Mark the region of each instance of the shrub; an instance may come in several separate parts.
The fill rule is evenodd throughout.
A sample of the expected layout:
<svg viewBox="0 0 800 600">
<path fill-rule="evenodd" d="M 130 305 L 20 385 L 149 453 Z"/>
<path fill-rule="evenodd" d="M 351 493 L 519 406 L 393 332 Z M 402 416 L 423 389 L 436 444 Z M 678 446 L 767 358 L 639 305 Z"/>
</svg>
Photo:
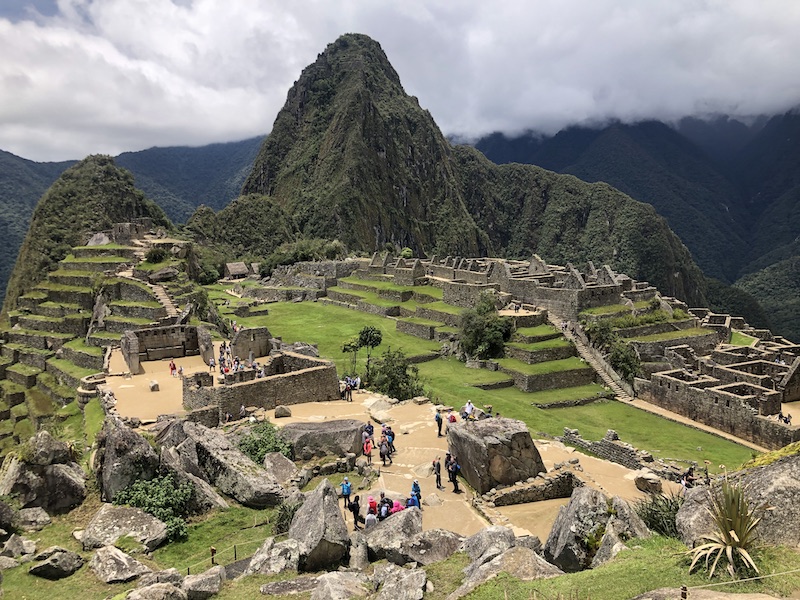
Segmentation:
<svg viewBox="0 0 800 600">
<path fill-rule="evenodd" d="M 167 250 L 165 248 L 158 246 L 153 246 L 146 254 L 146 261 L 149 263 L 155 264 L 163 262 L 167 258 L 168 254 Z"/>
<path fill-rule="evenodd" d="M 169 539 L 172 541 L 187 538 L 187 532 L 185 518 L 189 513 L 189 502 L 194 492 L 193 486 L 187 482 L 176 484 L 170 474 L 149 480 L 136 481 L 115 495 L 113 503 L 117 505 L 125 504 L 142 510 L 166 523 Z"/>
<path fill-rule="evenodd" d="M 292 458 L 292 449 L 289 443 L 280 438 L 277 434 L 277 428 L 271 423 L 267 421 L 263 421 L 253 426 L 247 434 L 243 436 L 238 445 L 240 450 L 258 464 L 262 464 L 266 455 L 271 452 L 279 452 L 288 458 Z"/>
<path fill-rule="evenodd" d="M 663 536 L 677 538 L 679 537 L 676 522 L 676 515 L 684 500 L 683 496 L 672 493 L 668 495 L 662 494 L 651 494 L 634 504 L 634 509 L 650 530 Z"/>
<path fill-rule="evenodd" d="M 612 367 L 625 381 L 632 382 L 634 378 L 640 374 L 641 370 L 641 361 L 635 349 L 631 346 L 620 339 L 616 339 L 612 342 L 609 357 L 609 362 Z"/>
<path fill-rule="evenodd" d="M 504 344 L 510 339 L 513 329 L 513 323 L 509 318 L 499 316 L 494 305 L 494 299 L 491 294 L 483 293 L 475 307 L 462 313 L 460 325 L 460 343 L 466 354 L 481 359 L 499 357 L 503 355 Z"/>
<path fill-rule="evenodd" d="M 740 572 L 754 571 L 759 572 L 751 553 L 756 548 L 756 529 L 765 511 L 770 509 L 767 504 L 753 506 L 748 499 L 746 486 L 739 482 L 731 482 L 726 475 L 719 487 L 709 490 L 710 513 L 715 527 L 714 531 L 704 538 L 704 543 L 685 552 L 693 558 L 689 569 L 689 573 L 702 563 L 709 572 L 709 578 L 713 577 L 718 564 L 723 558 L 727 563 L 727 572 L 735 579 Z"/>
<path fill-rule="evenodd" d="M 302 505 L 300 502 L 282 502 L 278 507 L 275 514 L 273 526 L 273 535 L 279 535 L 288 532 L 295 514 Z"/>
<path fill-rule="evenodd" d="M 404 247 L 400 252 L 400 257 L 406 259 L 414 258 L 413 257 L 413 251 L 412 249 L 408 247 Z"/>
<path fill-rule="evenodd" d="M 411 365 L 403 351 L 388 349 L 377 363 L 371 388 L 391 397 L 401 400 L 406 400 L 423 394 L 423 387 L 419 380 L 419 371 L 415 365 Z"/>
</svg>

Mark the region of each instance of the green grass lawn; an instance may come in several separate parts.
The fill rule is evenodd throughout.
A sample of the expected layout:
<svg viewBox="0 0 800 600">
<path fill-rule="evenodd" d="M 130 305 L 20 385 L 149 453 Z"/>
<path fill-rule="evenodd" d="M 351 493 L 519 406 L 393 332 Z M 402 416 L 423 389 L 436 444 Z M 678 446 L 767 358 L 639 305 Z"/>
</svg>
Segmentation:
<svg viewBox="0 0 800 600">
<path fill-rule="evenodd" d="M 508 358 L 496 359 L 496 361 L 501 367 L 528 375 L 536 375 L 548 373 L 590 368 L 584 361 L 577 357 L 569 357 L 571 358 L 543 362 L 532 364 L 528 364 L 516 359 Z"/>
<path fill-rule="evenodd" d="M 530 351 L 535 351 L 555 348 L 570 347 L 570 342 L 563 338 L 554 338 L 529 344 L 514 342 L 509 343 L 506 345 Z"/>
<path fill-rule="evenodd" d="M 84 342 L 83 338 L 77 338 L 64 344 L 64 346 L 76 351 L 93 356 L 99 357 L 104 355 L 104 349 L 100 347 L 87 345 Z"/>
<path fill-rule="evenodd" d="M 558 330 L 553 326 L 549 324 L 543 324 L 535 327 L 521 327 L 516 329 L 516 333 L 526 336 L 531 337 L 550 335 L 558 332 Z"/>
<path fill-rule="evenodd" d="M 616 304 L 612 305 L 608 305 L 586 309 L 580 312 L 579 316 L 584 315 L 606 315 L 631 312 L 631 307 L 623 304 Z"/>
<path fill-rule="evenodd" d="M 758 339 L 735 330 L 732 333 L 729 343 L 733 345 L 740 346 L 750 346 L 754 344 Z"/>
<path fill-rule="evenodd" d="M 407 318 L 398 319 L 398 320 L 414 324 L 425 325 L 429 326 L 438 327 L 444 326 L 444 324 L 440 322 L 430 320 L 418 317 L 411 317 Z"/>
<path fill-rule="evenodd" d="M 688 337 L 705 335 L 716 332 L 710 329 L 698 327 L 666 332 L 664 333 L 624 338 L 629 341 L 646 342 L 663 341 Z"/>
<path fill-rule="evenodd" d="M 358 290 L 345 289 L 336 287 L 331 287 L 328 291 L 344 294 L 353 298 L 349 303 L 356 303 L 359 299 L 374 305 L 384 307 L 398 306 L 402 303 L 398 301 L 380 297 L 377 292 Z M 402 305 L 407 306 L 417 304 L 412 301 L 407 301 Z"/>
<path fill-rule="evenodd" d="M 61 371 L 78 379 L 98 373 L 96 369 L 87 369 L 74 364 L 70 361 L 63 359 L 51 358 L 46 362 Z"/>
<path fill-rule="evenodd" d="M 340 281 L 371 287 L 377 290 L 402 291 L 412 291 L 419 294 L 424 294 L 440 300 L 442 299 L 443 293 L 442 289 L 432 286 L 406 286 L 397 284 L 391 281 L 373 280 L 365 280 L 351 275 L 350 277 L 340 278 Z"/>
</svg>

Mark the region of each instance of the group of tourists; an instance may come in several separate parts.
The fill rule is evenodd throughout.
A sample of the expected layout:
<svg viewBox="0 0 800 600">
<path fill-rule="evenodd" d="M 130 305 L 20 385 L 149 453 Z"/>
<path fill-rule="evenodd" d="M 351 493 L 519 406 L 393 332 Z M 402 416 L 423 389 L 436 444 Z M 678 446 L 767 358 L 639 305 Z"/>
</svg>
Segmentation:
<svg viewBox="0 0 800 600">
<path fill-rule="evenodd" d="M 381 424 L 381 435 L 376 444 L 375 440 L 374 426 L 370 420 L 362 432 L 362 450 L 364 455 L 367 459 L 367 464 L 372 464 L 372 451 L 377 447 L 383 466 L 387 466 L 387 460 L 389 461 L 389 465 L 393 464 L 392 456 L 396 451 L 394 443 L 395 437 L 395 433 L 389 425 L 385 424 Z"/>
<path fill-rule="evenodd" d="M 171 359 L 169 363 L 170 377 L 184 377 L 184 370 L 182 365 L 176 366 L 174 359 Z"/>
<path fill-rule="evenodd" d="M 778 421 L 788 425 L 791 425 L 792 418 L 791 414 L 784 415 L 781 410 L 780 412 L 779 410 L 778 417 Z"/>
<path fill-rule="evenodd" d="M 378 499 L 370 495 L 367 499 L 366 515 L 361 517 L 361 510 L 360 497 L 356 494 L 351 501 L 352 485 L 346 476 L 341 485 L 341 495 L 344 500 L 344 508 L 353 514 L 354 529 L 359 530 L 363 528 L 359 525 L 364 524 L 364 529 L 368 529 L 392 515 L 409 508 L 415 507 L 422 510 L 421 499 L 421 490 L 418 480 L 413 480 L 411 491 L 408 497 L 392 500 L 382 490 Z"/>
<path fill-rule="evenodd" d="M 360 389 L 361 384 L 361 380 L 360 376 L 351 377 L 347 376 L 344 380 L 340 381 L 340 394 L 341 400 L 345 401 L 352 402 L 353 398 L 352 393 L 354 389 Z"/>
</svg>

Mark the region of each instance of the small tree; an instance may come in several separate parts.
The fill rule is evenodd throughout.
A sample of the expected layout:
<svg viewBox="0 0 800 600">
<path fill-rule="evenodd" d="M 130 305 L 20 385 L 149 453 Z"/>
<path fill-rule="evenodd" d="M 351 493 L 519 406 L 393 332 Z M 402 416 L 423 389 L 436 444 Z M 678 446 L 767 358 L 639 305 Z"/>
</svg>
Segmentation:
<svg viewBox="0 0 800 600">
<path fill-rule="evenodd" d="M 259 465 L 262 464 L 266 455 L 271 452 L 279 452 L 288 458 L 292 458 L 292 446 L 277 435 L 277 428 L 271 423 L 267 421 L 263 421 L 252 427 L 248 433 L 243 436 L 239 442 L 238 446 L 241 451 Z"/>
<path fill-rule="evenodd" d="M 366 326 L 359 332 L 358 341 L 360 347 L 365 347 L 367 350 L 366 375 L 366 380 L 370 382 L 370 363 L 372 350 L 381 344 L 382 340 L 382 334 L 381 330 L 373 326 Z"/>
<path fill-rule="evenodd" d="M 461 345 L 467 355 L 483 359 L 502 356 L 505 342 L 510 339 L 514 325 L 511 320 L 505 317 L 500 317 L 495 309 L 494 298 L 489 294 L 483 293 L 474 309 L 467 310 L 462 314 L 460 326 L 460 337 Z"/>
<path fill-rule="evenodd" d="M 612 343 L 609 358 L 609 362 L 614 370 L 618 372 L 623 379 L 629 383 L 633 382 L 634 377 L 638 376 L 641 371 L 641 361 L 636 351 L 632 346 L 617 337 Z"/>
<path fill-rule="evenodd" d="M 356 374 L 357 357 L 358 350 L 361 348 L 358 336 L 354 336 L 342 344 L 341 351 L 345 354 L 351 354 L 351 368 L 349 374 L 354 375 Z"/>
<path fill-rule="evenodd" d="M 372 388 L 391 397 L 401 400 L 406 400 L 423 394 L 423 387 L 420 381 L 418 368 L 410 363 L 403 351 L 387 349 L 376 364 Z"/>
<path fill-rule="evenodd" d="M 404 247 L 400 252 L 400 257 L 404 259 L 408 259 L 413 258 L 413 251 L 412 249 L 408 247 Z"/>
</svg>

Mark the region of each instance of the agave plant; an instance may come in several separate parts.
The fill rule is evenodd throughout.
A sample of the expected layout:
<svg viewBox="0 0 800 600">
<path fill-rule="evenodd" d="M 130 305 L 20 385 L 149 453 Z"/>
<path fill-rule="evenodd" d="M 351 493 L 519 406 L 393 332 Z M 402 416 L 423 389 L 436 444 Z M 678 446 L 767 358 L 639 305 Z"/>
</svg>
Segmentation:
<svg viewBox="0 0 800 600">
<path fill-rule="evenodd" d="M 709 572 L 709 579 L 713 576 L 720 561 L 724 558 L 727 563 L 727 570 L 731 577 L 737 577 L 740 568 L 751 569 L 757 573 L 759 572 L 751 553 L 756 546 L 756 529 L 766 511 L 772 509 L 765 503 L 754 507 L 748 499 L 746 486 L 739 482 L 731 482 L 726 475 L 718 489 L 709 492 L 710 504 L 707 508 L 717 529 L 704 537 L 704 543 L 686 552 L 693 557 L 689 570 L 690 574 L 701 562 Z"/>
</svg>

